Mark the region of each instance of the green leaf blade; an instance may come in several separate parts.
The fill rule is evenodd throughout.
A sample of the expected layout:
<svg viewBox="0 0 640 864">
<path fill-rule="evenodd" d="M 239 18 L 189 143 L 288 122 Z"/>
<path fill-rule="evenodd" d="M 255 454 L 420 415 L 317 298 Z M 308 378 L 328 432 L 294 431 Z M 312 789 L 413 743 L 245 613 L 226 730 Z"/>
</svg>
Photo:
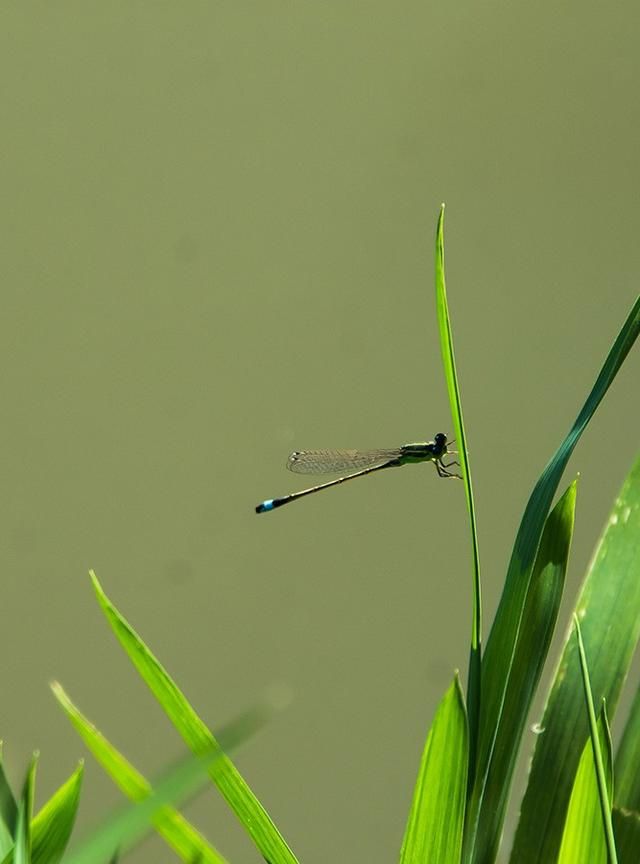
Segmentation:
<svg viewBox="0 0 640 864">
<path fill-rule="evenodd" d="M 219 749 L 215 738 L 157 659 L 104 593 L 95 574 L 90 573 L 98 600 L 112 629 L 134 665 L 177 730 L 195 754 Z M 231 760 L 221 752 L 210 769 L 210 776 L 231 808 L 245 828 L 264 858 L 272 864 L 298 864 L 295 857 L 263 806 L 258 800 Z"/>
<path fill-rule="evenodd" d="M 439 706 L 428 734 L 422 758 L 400 857 L 400 864 L 459 864 L 462 845 L 469 751 L 468 727 L 463 695 L 456 675 Z"/>
<path fill-rule="evenodd" d="M 492 861 L 496 857 L 507 805 L 510 786 L 526 721 L 542 672 L 556 624 L 562 598 L 574 526 L 577 483 L 573 481 L 559 500 L 547 518 L 533 569 L 513 659 L 512 670 L 496 736 L 496 751 L 491 760 L 484 787 L 475 786 L 469 806 L 468 825 L 472 826 L 467 842 L 474 838 L 473 854 L 476 861 Z M 466 853 L 471 856 L 470 844 Z"/>
<path fill-rule="evenodd" d="M 616 755 L 615 766 L 616 787 L 615 792 L 615 805 L 629 811 L 640 812 L 640 685 L 636 690 L 632 705 Z"/>
<path fill-rule="evenodd" d="M 619 864 L 636 864 L 640 859 L 640 813 L 614 807 L 612 814 L 614 833 Z"/>
<path fill-rule="evenodd" d="M 444 241 L 444 216 L 445 208 L 443 203 L 440 211 L 436 234 L 435 267 L 436 306 L 440 338 L 442 360 L 464 484 L 469 519 L 473 560 L 472 595 L 472 628 L 471 632 L 467 697 L 468 717 L 470 737 L 470 779 L 475 775 L 475 758 L 478 736 L 481 693 L 482 607 L 479 548 L 473 491 L 467 444 L 455 358 L 446 289 Z"/>
<path fill-rule="evenodd" d="M 38 755 L 34 754 L 27 773 L 18 809 L 13 860 L 14 864 L 32 864 L 32 842 L 31 825 L 36 771 Z"/>
<path fill-rule="evenodd" d="M 574 621 L 588 718 L 593 761 L 595 770 L 597 798 L 601 812 L 600 825 L 604 833 L 605 843 L 609 864 L 617 864 L 616 852 L 611 817 L 613 790 L 613 762 L 611 738 L 606 709 L 606 701 L 602 700 L 602 708 L 598 723 L 596 720 L 588 664 L 578 616 L 574 613 Z"/>
<path fill-rule="evenodd" d="M 152 792 L 151 784 L 131 764 L 99 731 L 77 707 L 59 684 L 52 684 L 53 692 L 68 718 L 92 754 L 127 797 L 134 801 L 140 801 L 148 797 Z M 199 860 L 204 864 L 225 864 L 225 858 L 171 805 L 164 805 L 152 817 L 153 826 L 183 861 L 188 862 Z"/>
<path fill-rule="evenodd" d="M 510 654 L 505 655 L 504 645 L 515 645 L 522 610 L 528 587 L 530 575 L 547 514 L 561 478 L 569 459 L 585 428 L 599 405 L 640 332 L 640 297 L 638 297 L 605 361 L 596 381 L 573 426 L 542 473 L 528 501 L 517 535 L 504 589 L 488 642 L 483 665 L 483 674 L 486 679 L 486 688 L 483 698 L 483 717 L 486 728 L 495 727 L 508 677 L 511 660 Z M 485 751 L 489 748 L 485 739 Z"/>
<path fill-rule="evenodd" d="M 640 531 L 640 457 L 627 477 L 615 502 L 575 607 L 579 616 L 582 636 L 590 662 L 590 677 L 594 700 L 598 703 L 605 697 L 610 717 L 614 717 L 620 693 L 640 634 L 640 545 L 637 541 Z M 573 780 L 588 731 L 582 682 L 575 640 L 568 634 L 546 703 L 541 724 L 546 732 L 536 738 L 534 754 L 510 860 L 514 864 L 537 864 L 555 860 L 558 854 Z"/>
<path fill-rule="evenodd" d="M 594 755 L 594 740 L 590 736 L 584 745 L 573 785 L 557 864 L 576 864 L 583 861 L 592 864 L 614 864 L 615 858 L 609 861 L 602 815 L 600 794 Z M 611 797 L 613 780 L 612 767 L 611 742 L 604 708 L 598 719 L 595 741 L 604 764 L 608 801 Z"/>
<path fill-rule="evenodd" d="M 2 742 L 0 742 L 0 860 L 3 860 L 8 851 L 12 849 L 14 844 L 14 838 L 18 812 L 18 805 L 15 799 L 4 770 L 2 754 Z"/>
<path fill-rule="evenodd" d="M 217 745 L 196 755 L 190 753 L 156 780 L 149 795 L 111 815 L 77 848 L 64 858 L 64 864 L 97 864 L 108 861 L 112 862 L 148 833 L 154 817 L 166 806 L 191 796 L 209 782 L 209 774 L 213 763 L 223 758 L 223 752 L 228 752 L 242 743 L 264 725 L 266 718 L 273 712 L 265 712 L 265 707 L 259 706 L 239 716 L 217 732 Z M 193 860 L 193 864 L 203 857 L 197 855 Z"/>
<path fill-rule="evenodd" d="M 482 696 L 479 728 L 478 755 L 474 794 L 482 796 L 496 748 L 496 739 L 501 723 L 501 717 L 513 672 L 513 661 L 533 568 L 545 521 L 562 475 L 570 457 L 583 432 L 606 393 L 640 332 L 640 297 L 638 297 L 604 362 L 595 383 L 571 429 L 542 473 L 526 505 L 514 546 L 503 591 L 482 662 Z M 468 848 L 473 847 L 475 826 L 471 824 L 466 840 Z M 524 859 L 517 859 L 519 864 L 524 864 Z M 552 857 L 541 860 L 553 861 Z M 480 800 L 478 810 L 483 806 Z"/>
<path fill-rule="evenodd" d="M 58 864 L 62 857 L 71 837 L 79 805 L 83 774 L 83 766 L 81 762 L 78 767 L 68 779 L 51 797 L 34 818 L 31 825 L 33 845 L 32 852 L 32 864 Z"/>
</svg>

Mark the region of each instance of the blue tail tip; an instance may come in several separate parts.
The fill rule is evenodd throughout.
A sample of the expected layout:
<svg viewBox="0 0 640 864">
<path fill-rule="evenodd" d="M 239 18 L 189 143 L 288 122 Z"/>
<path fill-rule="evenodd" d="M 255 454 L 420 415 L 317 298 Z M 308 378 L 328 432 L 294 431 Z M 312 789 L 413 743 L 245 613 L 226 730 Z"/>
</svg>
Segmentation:
<svg viewBox="0 0 640 864">
<path fill-rule="evenodd" d="M 261 513 L 266 512 L 274 508 L 274 503 L 273 498 L 265 501 L 255 507 L 255 513 Z"/>
</svg>

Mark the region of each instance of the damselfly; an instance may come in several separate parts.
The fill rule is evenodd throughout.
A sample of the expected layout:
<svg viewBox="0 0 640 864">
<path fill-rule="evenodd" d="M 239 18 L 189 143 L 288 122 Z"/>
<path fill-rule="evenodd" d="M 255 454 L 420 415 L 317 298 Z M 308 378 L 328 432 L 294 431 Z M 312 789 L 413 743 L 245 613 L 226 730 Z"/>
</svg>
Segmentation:
<svg viewBox="0 0 640 864">
<path fill-rule="evenodd" d="M 408 444 L 395 448 L 372 450 L 317 450 L 295 451 L 289 456 L 287 467 L 291 471 L 302 474 L 324 474 L 350 471 L 354 472 L 322 484 L 278 498 L 265 500 L 255 508 L 257 513 L 263 513 L 277 508 L 310 494 L 383 469 L 421 462 L 433 462 L 439 476 L 448 478 L 453 477 L 461 479 L 459 475 L 448 470 L 459 463 L 454 461 L 447 463 L 443 461 L 446 454 L 455 452 L 448 449 L 447 436 L 443 433 L 437 433 L 433 441 Z"/>
</svg>

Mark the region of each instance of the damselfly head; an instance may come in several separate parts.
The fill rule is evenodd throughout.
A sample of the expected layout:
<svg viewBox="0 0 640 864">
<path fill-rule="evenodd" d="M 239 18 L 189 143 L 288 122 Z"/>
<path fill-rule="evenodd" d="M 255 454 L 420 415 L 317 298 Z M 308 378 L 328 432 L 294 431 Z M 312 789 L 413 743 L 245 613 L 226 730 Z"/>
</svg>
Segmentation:
<svg viewBox="0 0 640 864">
<path fill-rule="evenodd" d="M 443 433 L 437 433 L 434 438 L 434 450 L 437 456 L 447 452 L 447 436 Z"/>
</svg>

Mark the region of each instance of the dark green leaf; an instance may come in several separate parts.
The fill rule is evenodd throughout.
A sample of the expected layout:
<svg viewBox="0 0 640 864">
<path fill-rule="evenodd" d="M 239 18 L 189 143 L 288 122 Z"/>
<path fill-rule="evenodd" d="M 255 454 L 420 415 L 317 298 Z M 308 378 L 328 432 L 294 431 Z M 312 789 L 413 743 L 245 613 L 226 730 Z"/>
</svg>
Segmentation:
<svg viewBox="0 0 640 864">
<path fill-rule="evenodd" d="M 621 690 L 640 632 L 640 460 L 638 458 L 616 501 L 575 607 L 579 617 L 582 635 L 590 662 L 590 676 L 594 700 L 598 704 L 606 697 L 609 714 L 613 719 Z M 536 738 L 534 755 L 511 858 L 512 864 L 545 864 L 557 857 L 574 776 L 588 731 L 582 683 L 575 639 L 567 638 L 547 701 L 541 725 L 545 731 Z"/>
<path fill-rule="evenodd" d="M 615 839 L 619 864 L 637 864 L 640 860 L 640 813 L 625 810 L 614 807 L 612 814 Z"/>
<path fill-rule="evenodd" d="M 629 811 L 640 812 L 640 686 L 636 691 L 630 714 L 627 720 L 621 741 L 616 754 L 615 765 L 615 803 L 617 807 Z"/>
<path fill-rule="evenodd" d="M 15 831 L 17 819 L 18 806 L 16 802 L 4 771 L 2 756 L 2 744 L 0 741 L 0 859 L 3 859 L 7 852 L 13 848 Z"/>
<path fill-rule="evenodd" d="M 497 855 L 513 772 L 525 724 L 540 678 L 556 623 L 562 597 L 575 517 L 576 484 L 575 480 L 567 489 L 547 518 L 532 573 L 529 590 L 524 608 L 503 708 L 500 717 L 500 727 L 495 737 L 496 751 L 491 760 L 484 787 L 475 786 L 469 806 L 468 825 L 477 825 L 477 830 L 468 833 L 469 839 L 475 835 L 475 855 L 477 861 L 493 861 Z"/>
</svg>

